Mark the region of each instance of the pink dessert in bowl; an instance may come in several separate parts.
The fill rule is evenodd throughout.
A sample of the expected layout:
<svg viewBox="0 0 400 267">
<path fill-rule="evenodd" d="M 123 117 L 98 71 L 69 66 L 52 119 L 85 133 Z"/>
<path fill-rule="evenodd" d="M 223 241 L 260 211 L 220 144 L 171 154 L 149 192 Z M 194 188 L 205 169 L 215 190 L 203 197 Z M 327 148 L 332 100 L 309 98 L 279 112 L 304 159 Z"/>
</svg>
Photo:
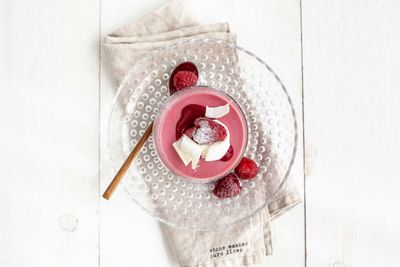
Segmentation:
<svg viewBox="0 0 400 267">
<path fill-rule="evenodd" d="M 237 166 L 241 159 L 247 144 L 247 124 L 243 113 L 238 105 L 231 97 L 220 91 L 207 87 L 199 86 L 195 86 L 176 92 L 168 101 L 158 115 L 155 121 L 153 131 L 153 137 L 156 150 L 163 164 L 172 172 L 178 176 L 191 180 L 202 181 L 210 181 L 218 179 L 230 172 Z M 183 140 L 195 144 L 195 149 L 200 147 L 204 149 L 198 162 L 194 163 L 187 160 L 180 154 L 175 146 Z M 222 110 L 226 111 L 221 117 L 213 117 L 209 114 L 218 114 Z M 218 152 L 213 153 L 213 149 Z M 213 112 L 209 111 L 214 108 Z"/>
</svg>

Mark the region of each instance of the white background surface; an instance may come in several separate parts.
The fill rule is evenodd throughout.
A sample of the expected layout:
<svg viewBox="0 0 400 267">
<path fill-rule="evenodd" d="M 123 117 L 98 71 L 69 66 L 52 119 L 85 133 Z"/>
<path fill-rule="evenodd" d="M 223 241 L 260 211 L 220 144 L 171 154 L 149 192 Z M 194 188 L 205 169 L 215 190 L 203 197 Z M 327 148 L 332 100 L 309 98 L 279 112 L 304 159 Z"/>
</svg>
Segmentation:
<svg viewBox="0 0 400 267">
<path fill-rule="evenodd" d="M 300 140 L 304 140 L 296 159 L 293 176 L 306 201 L 272 224 L 274 253 L 261 266 L 295 267 L 300 266 L 362 267 L 399 266 L 400 233 L 397 212 L 400 207 L 398 192 L 400 185 L 399 156 L 400 140 L 400 2 L 395 0 L 358 0 L 324 1 L 313 0 L 191 1 L 197 13 L 207 22 L 228 21 L 238 36 L 238 43 L 266 60 L 279 75 L 287 87 L 294 101 L 301 129 Z M 105 120 L 116 85 L 110 80 L 99 44 L 101 37 L 162 4 L 161 0 L 141 1 L 137 0 L 37 1 L 0 1 L 0 263 L 0 267 L 95 266 L 177 266 L 157 223 L 133 204 L 122 188 L 118 189 L 111 202 L 104 201 L 99 197 L 112 176 L 103 153 Z M 65 230 L 68 224 L 59 224 L 65 213 L 78 220 L 76 231 Z"/>
</svg>

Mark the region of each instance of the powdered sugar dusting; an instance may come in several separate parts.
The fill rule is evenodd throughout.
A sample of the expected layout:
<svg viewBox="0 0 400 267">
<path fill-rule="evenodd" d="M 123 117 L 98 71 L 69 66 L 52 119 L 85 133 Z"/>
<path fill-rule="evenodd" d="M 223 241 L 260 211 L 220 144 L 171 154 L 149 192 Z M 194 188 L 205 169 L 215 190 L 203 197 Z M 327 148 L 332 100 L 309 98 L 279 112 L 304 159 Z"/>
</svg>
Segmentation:
<svg viewBox="0 0 400 267">
<path fill-rule="evenodd" d="M 210 119 L 206 118 L 199 118 L 195 120 L 195 123 L 196 129 L 193 133 L 193 140 L 197 143 L 201 145 L 206 145 L 221 141 L 225 139 L 227 135 L 226 129 L 220 124 Z"/>
<path fill-rule="evenodd" d="M 208 122 L 204 120 L 201 120 L 198 125 L 199 125 L 199 129 L 198 127 L 192 134 L 194 141 L 195 141 L 199 144 L 208 144 L 212 142 L 213 140 L 212 135 L 213 137 L 213 130 Z"/>
<path fill-rule="evenodd" d="M 242 188 L 240 183 L 238 179 L 234 174 L 230 173 L 218 181 L 215 187 L 213 192 L 216 197 L 221 198 L 226 198 L 231 197 L 237 195 L 241 192 Z"/>
<path fill-rule="evenodd" d="M 221 122 L 217 120 L 213 121 L 221 125 L 225 128 L 227 135 L 223 141 L 218 141 L 206 146 L 206 148 L 204 149 L 202 154 L 205 161 L 214 161 L 219 160 L 224 157 L 229 149 L 230 145 L 230 133 L 228 128 Z"/>
</svg>

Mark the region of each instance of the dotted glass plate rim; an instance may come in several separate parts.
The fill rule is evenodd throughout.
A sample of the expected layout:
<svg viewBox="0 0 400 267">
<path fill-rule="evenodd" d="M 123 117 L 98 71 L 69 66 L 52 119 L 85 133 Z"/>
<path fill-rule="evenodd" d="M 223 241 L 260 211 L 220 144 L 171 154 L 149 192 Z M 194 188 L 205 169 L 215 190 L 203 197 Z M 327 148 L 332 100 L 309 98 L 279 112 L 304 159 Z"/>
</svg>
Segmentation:
<svg viewBox="0 0 400 267">
<path fill-rule="evenodd" d="M 219 40 L 201 38 L 182 41 L 156 50 L 132 67 L 119 87 L 113 100 L 107 123 L 107 152 L 115 173 L 143 132 L 167 98 L 168 89 L 166 85 L 171 71 L 178 64 L 185 61 L 193 61 L 198 65 L 200 74 L 200 85 L 208 86 L 224 91 L 236 100 L 245 113 L 252 142 L 247 150 L 246 155 L 256 160 L 260 166 L 261 172 L 254 181 L 242 182 L 244 193 L 231 199 L 218 200 L 210 193 L 213 187 L 212 183 L 197 185 L 172 176 L 159 161 L 153 151 L 152 140 L 148 141 L 140 156 L 124 178 L 122 183 L 129 196 L 145 211 L 162 222 L 175 227 L 186 229 L 204 230 L 215 229 L 247 219 L 268 205 L 283 187 L 292 168 L 297 148 L 297 121 L 291 98 L 281 80 L 265 62 L 252 53 L 232 43 Z"/>
</svg>

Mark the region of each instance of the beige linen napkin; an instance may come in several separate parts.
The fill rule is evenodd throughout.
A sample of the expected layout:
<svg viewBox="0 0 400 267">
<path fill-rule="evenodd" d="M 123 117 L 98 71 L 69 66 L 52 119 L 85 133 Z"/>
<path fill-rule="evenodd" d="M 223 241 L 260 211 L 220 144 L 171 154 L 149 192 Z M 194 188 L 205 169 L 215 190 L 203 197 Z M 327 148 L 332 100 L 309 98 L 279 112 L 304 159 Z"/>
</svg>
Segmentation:
<svg viewBox="0 0 400 267">
<path fill-rule="evenodd" d="M 203 267 L 245 266 L 262 262 L 265 256 L 272 253 L 270 221 L 291 208 L 301 201 L 293 183 L 289 180 L 273 202 L 269 204 L 266 208 L 249 219 L 231 226 L 223 230 L 209 231 L 194 231 L 177 229 L 166 225 L 162 226 L 172 249 L 176 256 L 180 266 Z M 113 78 L 119 83 L 130 68 L 150 51 L 185 39 L 205 37 L 233 42 L 237 42 L 235 35 L 229 31 L 229 25 L 225 23 L 208 24 L 204 25 L 195 20 L 189 11 L 184 0 L 173 0 L 168 2 L 163 6 L 140 19 L 108 35 L 105 39 L 104 48 L 110 63 Z"/>
</svg>

